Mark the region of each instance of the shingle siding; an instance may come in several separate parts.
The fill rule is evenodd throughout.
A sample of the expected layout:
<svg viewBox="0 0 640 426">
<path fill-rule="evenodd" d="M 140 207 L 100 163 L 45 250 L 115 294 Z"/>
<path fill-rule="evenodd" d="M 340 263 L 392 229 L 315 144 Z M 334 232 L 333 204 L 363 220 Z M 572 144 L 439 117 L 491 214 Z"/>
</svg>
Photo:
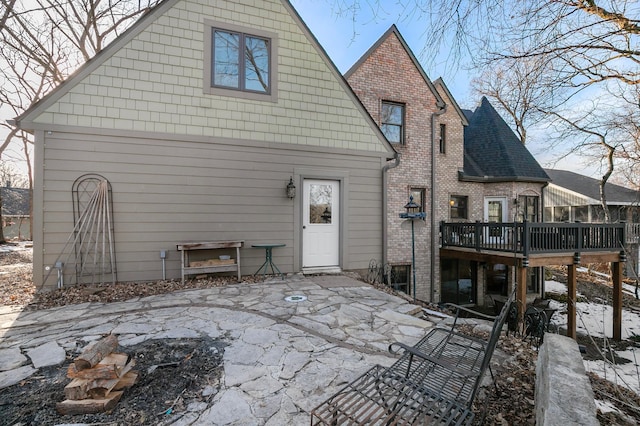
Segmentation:
<svg viewBox="0 0 640 426">
<path fill-rule="evenodd" d="M 61 98 L 38 117 L 37 123 L 64 126 L 68 125 L 111 129 L 159 132 L 172 134 L 249 139 L 305 145 L 384 152 L 385 148 L 371 137 L 371 129 L 362 119 L 362 114 L 326 62 L 322 59 L 280 1 L 263 2 L 257 7 L 251 2 L 209 2 L 193 0 L 178 2 Z M 278 47 L 277 88 L 278 102 L 256 102 L 251 100 L 205 94 L 203 90 L 204 78 L 204 52 L 205 20 L 231 23 L 251 29 L 265 30 L 278 34 Z M 290 110 L 300 111 L 295 117 L 288 114 Z"/>
</svg>

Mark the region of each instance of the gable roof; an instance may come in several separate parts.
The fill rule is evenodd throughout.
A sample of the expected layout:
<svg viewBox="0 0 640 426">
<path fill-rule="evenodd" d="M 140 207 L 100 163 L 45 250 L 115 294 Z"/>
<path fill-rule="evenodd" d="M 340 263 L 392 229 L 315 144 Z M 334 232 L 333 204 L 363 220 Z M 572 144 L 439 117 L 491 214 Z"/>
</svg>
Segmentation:
<svg viewBox="0 0 640 426">
<path fill-rule="evenodd" d="M 345 79 L 348 79 L 375 51 L 379 46 L 385 42 L 387 38 L 394 34 L 397 38 L 406 52 L 412 62 L 424 80 L 426 84 L 435 97 L 437 106 L 441 108 L 445 106 L 445 103 L 413 53 L 395 25 L 394 23 L 352 66 L 344 75 Z"/>
<path fill-rule="evenodd" d="M 483 97 L 480 105 L 470 116 L 468 111 L 464 111 L 469 120 L 469 124 L 464 130 L 464 168 L 460 176 L 461 180 L 493 182 L 518 181 L 525 182 L 548 182 L 550 179 L 543 169 L 485 97 Z"/>
<path fill-rule="evenodd" d="M 68 98 L 78 92 L 90 103 L 101 96 L 93 96 L 97 79 L 107 82 L 112 75 L 105 71 L 113 61 L 123 61 L 119 56 L 125 54 L 126 49 L 141 51 L 147 49 L 147 45 L 160 42 L 151 42 L 145 41 L 153 30 L 154 25 L 167 25 L 170 19 L 177 19 L 168 15 L 172 13 L 184 15 L 186 19 L 195 12 L 184 13 L 180 10 L 174 10 L 182 6 L 182 0 L 163 0 L 137 21 L 88 61 L 81 66 L 61 84 L 13 120 L 8 121 L 21 129 L 29 131 L 36 130 L 51 130 L 61 125 L 67 125 L 61 117 L 77 113 L 65 111 L 64 114 L 59 113 L 60 103 L 66 102 L 65 107 L 72 103 Z M 321 72 L 331 74 L 323 77 L 323 82 L 330 81 L 332 93 L 341 93 L 340 98 L 335 103 L 348 109 L 349 115 L 347 120 L 358 121 L 357 137 L 365 136 L 366 140 L 356 138 L 343 144 L 348 148 L 373 151 L 389 159 L 395 154 L 395 150 L 388 142 L 375 122 L 340 72 L 292 5 L 289 0 L 273 0 L 274 3 L 280 3 L 286 12 L 282 13 L 278 9 L 272 8 L 268 10 L 270 14 L 279 13 L 283 18 L 288 14 L 286 25 L 264 18 L 258 27 L 284 34 L 291 33 L 291 38 L 295 43 L 280 43 L 280 51 L 299 49 L 301 45 L 298 41 L 304 41 L 305 52 L 311 52 L 314 57 L 313 64 L 323 63 Z M 124 96 L 129 102 L 117 119 L 122 119 L 109 129 L 129 131 L 133 128 L 140 130 L 141 126 L 131 125 L 131 121 L 145 121 L 137 115 L 139 108 L 133 108 L 129 106 L 131 99 Z M 203 111 L 210 107 L 212 96 L 205 96 L 207 99 L 199 105 L 191 98 L 202 98 L 201 93 L 196 92 L 193 96 L 184 95 L 175 97 L 179 99 L 189 99 L 184 101 L 188 103 L 187 107 L 192 107 L 195 102 L 197 108 Z M 303 143 L 309 146 L 316 145 L 331 149 L 343 147 L 335 144 L 335 140 L 325 141 L 318 137 L 311 134 Z M 286 99 L 282 102 L 278 101 L 268 105 L 272 109 L 284 107 L 290 111 L 295 110 L 294 104 L 296 100 Z M 140 89 L 134 88 L 139 91 L 155 91 L 156 84 L 139 77 Z M 198 14 L 205 20 L 215 19 L 228 24 L 236 24 L 228 18 L 216 15 Z M 327 104 L 321 101 L 307 103 L 317 110 L 310 109 L 310 113 L 326 110 Z M 202 35 L 196 28 L 192 50 L 201 50 L 198 46 L 202 41 Z M 197 61 L 203 58 L 195 57 L 185 62 L 189 65 L 180 64 L 192 68 L 198 68 Z M 221 9 L 221 3 L 208 4 L 212 2 L 205 1 L 201 3 L 208 9 Z M 296 62 L 288 63 L 279 65 L 278 69 L 301 67 Z M 209 118 L 209 114 L 204 112 L 197 117 L 199 123 Z M 192 135 L 208 137 L 213 135 L 192 130 Z M 288 133 L 278 140 L 297 140 Z M 219 126 L 203 125 L 202 127 L 211 132 Z M 171 122 L 172 127 L 194 127 Z M 105 117 L 99 113 L 90 117 L 98 120 Z M 114 97 L 117 90 L 112 91 L 106 90 L 108 96 Z M 101 127 L 92 124 L 81 124 L 89 128 Z M 136 113 L 133 118 L 125 115 L 130 111 Z M 246 22 L 254 18 L 250 16 L 244 16 Z M 321 86 L 312 86 L 313 90 L 321 90 Z M 259 2 L 257 6 L 246 6 L 260 8 L 263 2 Z M 299 64 L 308 64 L 310 61 L 300 61 Z M 126 61 L 131 62 L 136 62 L 127 56 Z M 161 24 L 157 23 L 163 18 L 167 18 Z M 89 105 L 92 109 L 96 110 L 96 105 Z M 317 75 L 318 70 L 309 70 Z M 118 76 L 120 80 L 129 78 Z M 164 82 L 157 87 L 169 84 Z M 227 2 L 233 7 L 233 1 Z M 173 129 L 165 133 L 174 133 Z M 182 115 L 192 117 L 184 112 Z M 336 116 L 333 111 L 329 115 Z M 172 71 L 162 71 L 166 74 Z M 114 120 L 111 116 L 107 120 Z M 285 90 L 280 88 L 280 93 Z M 284 130 L 287 126 L 281 126 Z"/>
<path fill-rule="evenodd" d="M 550 176 L 552 184 L 565 189 L 595 200 L 596 203 L 600 203 L 600 195 L 599 190 L 600 180 L 569 171 L 563 170 L 545 169 L 546 173 Z M 621 204 L 636 203 L 640 202 L 640 192 L 626 187 L 607 182 L 605 185 L 605 193 L 608 204 Z"/>
<path fill-rule="evenodd" d="M 35 118 L 58 100 L 78 83 L 106 61 L 110 57 L 164 13 L 173 6 L 180 0 L 163 0 L 141 17 L 124 32 L 117 37 L 104 48 L 83 64 L 60 84 L 13 120 L 8 122 L 24 130 L 31 130 L 36 127 L 33 122 Z"/>
<path fill-rule="evenodd" d="M 463 110 L 462 110 L 444 82 L 444 80 L 440 77 L 434 82 L 434 86 L 440 87 L 445 93 L 454 109 L 460 117 L 462 122 L 463 127 L 469 125 L 468 120 L 466 115 Z"/>
</svg>

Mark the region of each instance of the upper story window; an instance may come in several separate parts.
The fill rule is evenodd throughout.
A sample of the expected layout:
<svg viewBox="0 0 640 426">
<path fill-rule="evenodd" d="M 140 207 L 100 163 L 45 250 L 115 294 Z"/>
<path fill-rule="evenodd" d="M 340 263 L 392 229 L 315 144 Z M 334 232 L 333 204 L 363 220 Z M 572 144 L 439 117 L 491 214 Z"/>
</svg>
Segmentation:
<svg viewBox="0 0 640 426">
<path fill-rule="evenodd" d="M 450 219 L 468 219 L 468 196 L 454 196 L 456 195 L 450 197 Z"/>
<path fill-rule="evenodd" d="M 439 147 L 439 151 L 442 155 L 446 153 L 446 124 L 440 124 L 440 136 Z"/>
<path fill-rule="evenodd" d="M 268 39 L 242 33 L 217 29 L 213 29 L 213 48 L 212 85 L 239 90 L 266 93 L 270 92 L 270 44 Z"/>
<path fill-rule="evenodd" d="M 276 33 L 246 28 L 232 24 L 205 20 L 204 81 L 204 93 L 258 100 L 277 101 L 277 59 L 278 37 Z"/>
<path fill-rule="evenodd" d="M 404 105 L 401 104 L 383 101 L 381 111 L 381 130 L 391 144 L 404 144 Z"/>
</svg>

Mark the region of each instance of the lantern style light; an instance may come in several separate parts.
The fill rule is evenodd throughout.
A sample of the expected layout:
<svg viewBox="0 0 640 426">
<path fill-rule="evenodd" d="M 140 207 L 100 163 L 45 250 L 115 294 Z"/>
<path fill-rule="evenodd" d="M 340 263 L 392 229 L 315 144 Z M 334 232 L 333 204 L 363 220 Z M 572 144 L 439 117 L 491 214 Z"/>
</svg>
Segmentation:
<svg viewBox="0 0 640 426">
<path fill-rule="evenodd" d="M 411 223 L 411 231 L 412 253 L 412 260 L 413 282 L 413 298 L 416 302 L 416 272 L 415 249 L 415 240 L 414 223 L 414 219 L 425 219 L 426 213 L 420 211 L 421 206 L 414 202 L 413 195 L 411 195 L 408 202 L 404 207 L 407 211 L 404 213 L 400 213 L 399 217 L 403 219 L 410 219 Z"/>
<path fill-rule="evenodd" d="M 286 194 L 289 199 L 291 199 L 295 198 L 296 192 L 296 188 L 293 182 L 292 177 L 290 177 L 290 181 L 288 183 L 286 187 Z"/>
<path fill-rule="evenodd" d="M 410 219 L 417 219 L 415 218 L 423 219 L 427 216 L 424 212 L 420 212 L 421 206 L 414 202 L 413 196 L 411 195 L 408 203 L 404 207 L 407 213 L 401 213 L 399 218 Z"/>
</svg>

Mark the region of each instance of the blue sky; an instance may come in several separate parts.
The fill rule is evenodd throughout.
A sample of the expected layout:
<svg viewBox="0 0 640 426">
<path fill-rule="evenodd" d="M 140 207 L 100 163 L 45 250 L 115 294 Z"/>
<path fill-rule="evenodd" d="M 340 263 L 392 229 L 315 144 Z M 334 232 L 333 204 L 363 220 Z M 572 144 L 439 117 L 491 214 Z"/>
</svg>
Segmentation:
<svg viewBox="0 0 640 426">
<path fill-rule="evenodd" d="M 396 24 L 400 32 L 432 81 L 441 76 L 462 108 L 474 109 L 479 100 L 471 99 L 469 94 L 470 76 L 462 68 L 450 66 L 452 59 L 446 51 L 440 53 L 436 60 L 431 60 L 422 54 L 425 43 L 423 34 L 427 30 L 424 23 L 411 16 L 395 2 L 381 0 L 377 3 L 382 5 L 375 14 L 368 6 L 375 5 L 375 1 L 360 1 L 363 8 L 358 12 L 357 21 L 353 21 L 352 16 L 345 14 L 339 16 L 335 8 L 335 3 L 345 3 L 338 0 L 291 0 L 293 5 L 340 71 L 344 73 L 387 31 L 392 24 Z"/>
<path fill-rule="evenodd" d="M 352 4 L 352 0 L 290 0 L 292 4 L 340 71 L 344 73 L 387 31 L 392 24 L 396 24 L 400 32 L 427 74 L 432 81 L 442 77 L 461 108 L 474 110 L 481 99 L 472 96 L 470 85 L 473 74 L 465 69 L 464 64 L 469 58 L 459 58 L 462 65 L 456 66 L 455 58 L 449 52 L 446 46 L 442 46 L 436 58 L 427 58 L 423 52 L 425 45 L 425 34 L 428 30 L 428 23 L 402 8 L 397 1 L 383 0 L 362 0 L 357 3 L 363 8 L 358 11 L 355 22 L 350 12 L 341 15 L 335 10 L 336 4 Z M 559 155 L 566 150 L 550 148 L 547 128 L 529 128 L 528 149 L 543 167 L 569 170 L 590 176 L 597 175 L 597 165 L 571 155 L 558 161 Z M 379 7 L 374 13 L 372 7 Z"/>
</svg>

